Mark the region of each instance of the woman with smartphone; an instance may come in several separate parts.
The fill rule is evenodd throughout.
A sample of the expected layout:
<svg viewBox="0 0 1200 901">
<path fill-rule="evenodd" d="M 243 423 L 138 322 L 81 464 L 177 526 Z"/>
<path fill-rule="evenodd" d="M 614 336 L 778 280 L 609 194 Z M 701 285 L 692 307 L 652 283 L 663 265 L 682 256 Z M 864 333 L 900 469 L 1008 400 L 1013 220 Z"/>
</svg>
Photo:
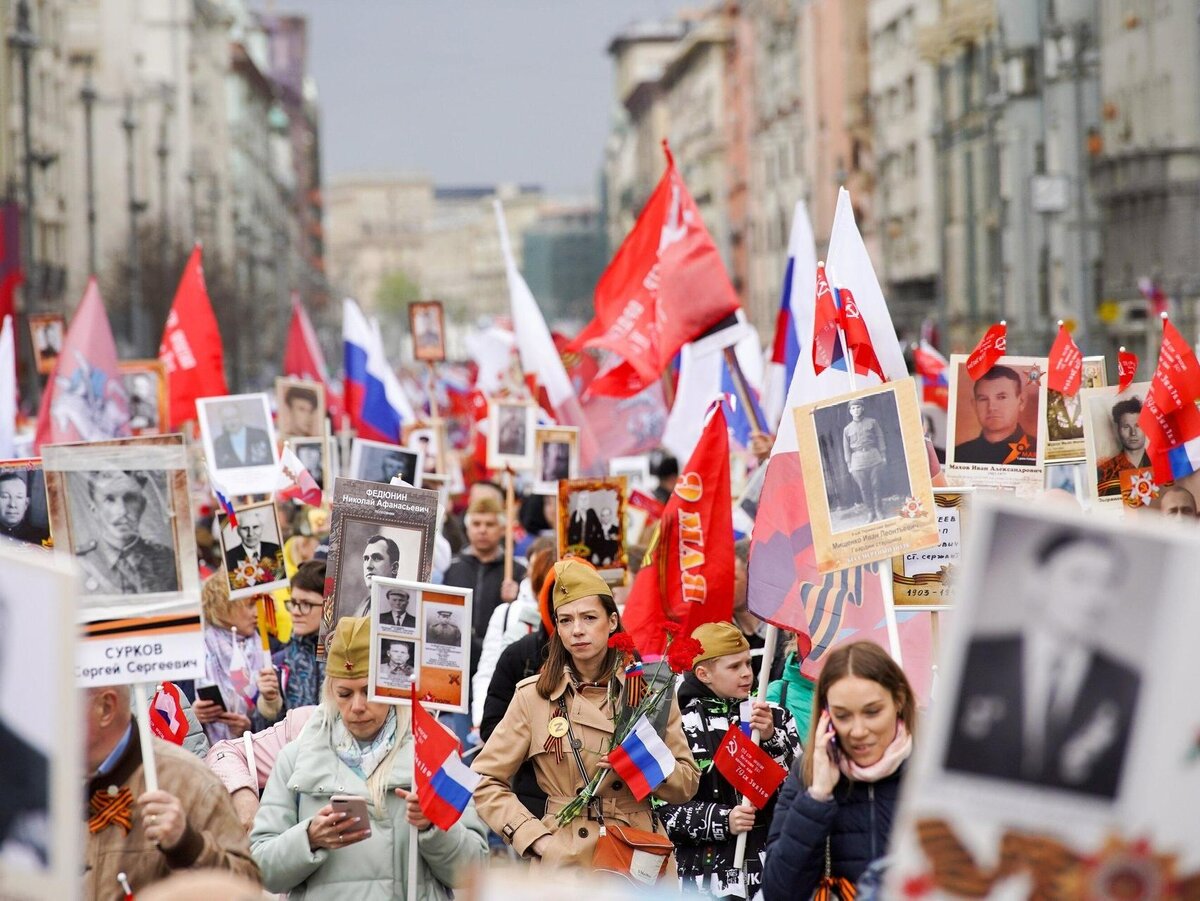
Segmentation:
<svg viewBox="0 0 1200 901">
<path fill-rule="evenodd" d="M 861 641 L 840 645 L 829 653 L 815 688 L 814 721 L 804 755 L 795 762 L 779 796 L 768 837 L 762 888 L 763 900 L 809 898 L 818 887 L 826 888 L 833 898 L 854 898 L 853 887 L 871 863 L 886 854 L 904 766 L 912 750 L 916 724 L 916 701 L 906 676 L 885 650 L 872 642 Z"/>
<path fill-rule="evenodd" d="M 486 830 L 471 804 L 448 832 L 427 821 L 411 792 L 413 772 L 413 744 L 408 711 L 368 700 L 370 629 L 369 619 L 345 617 L 339 621 L 327 648 L 323 699 L 298 739 L 283 749 L 268 780 L 249 840 L 267 890 L 308 899 L 336 898 L 375 899 L 407 898 L 410 825 L 417 827 L 419 864 L 417 901 L 445 901 L 471 866 L 482 863 L 487 853 Z"/>
</svg>

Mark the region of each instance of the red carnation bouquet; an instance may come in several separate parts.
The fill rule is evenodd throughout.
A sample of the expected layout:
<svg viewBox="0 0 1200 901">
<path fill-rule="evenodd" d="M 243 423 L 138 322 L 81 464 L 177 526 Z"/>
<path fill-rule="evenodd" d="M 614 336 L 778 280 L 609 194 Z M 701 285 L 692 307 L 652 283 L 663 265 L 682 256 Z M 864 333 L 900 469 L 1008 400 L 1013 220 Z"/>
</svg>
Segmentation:
<svg viewBox="0 0 1200 901">
<path fill-rule="evenodd" d="M 625 687 L 614 718 L 614 733 L 610 748 L 614 748 L 623 742 L 643 715 L 652 723 L 675 680 L 666 679 L 651 690 L 646 685 L 642 662 L 638 659 L 633 637 L 630 633 L 616 632 L 609 638 L 608 646 L 620 652 L 613 669 L 613 677 L 623 668 L 626 674 Z M 669 622 L 662 627 L 668 636 L 664 659 L 672 673 L 677 675 L 691 670 L 694 659 L 704 651 L 700 641 L 690 636 L 681 636 L 683 628 L 679 623 Z M 557 813 L 559 825 L 565 825 L 577 816 L 595 796 L 609 772 L 608 768 L 600 768 L 578 794 Z"/>
</svg>

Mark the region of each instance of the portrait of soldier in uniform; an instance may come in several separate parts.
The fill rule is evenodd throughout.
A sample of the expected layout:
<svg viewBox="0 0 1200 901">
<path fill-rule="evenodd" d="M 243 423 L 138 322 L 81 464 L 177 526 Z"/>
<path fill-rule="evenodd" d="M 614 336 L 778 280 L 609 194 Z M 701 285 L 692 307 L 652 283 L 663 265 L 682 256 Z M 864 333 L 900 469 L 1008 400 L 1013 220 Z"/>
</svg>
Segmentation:
<svg viewBox="0 0 1200 901">
<path fill-rule="evenodd" d="M 40 471 L 25 471 L 14 469 L 0 470 L 0 537 L 26 543 L 41 544 L 50 537 L 47 523 L 35 524 L 32 520 L 32 502 L 35 490 L 41 490 L 44 494 L 44 482 Z"/>
<path fill-rule="evenodd" d="M 136 372 L 123 375 L 129 403 L 131 429 L 139 431 L 159 428 L 158 386 L 153 375 L 148 372 Z"/>
<path fill-rule="evenodd" d="M 179 591 L 180 583 L 176 555 L 174 551 L 165 473 L 157 471 L 102 470 L 69 473 L 73 552 L 83 572 L 83 593 L 99 595 L 124 595 Z M 146 516 L 148 509 L 153 509 L 153 516 Z"/>
<path fill-rule="evenodd" d="M 447 610 L 438 610 L 436 616 L 429 624 L 426 629 L 426 639 L 429 644 L 442 645 L 456 647 L 462 644 L 462 635 L 460 627 L 456 624 L 453 611 Z"/>
<path fill-rule="evenodd" d="M 975 437 L 958 443 L 955 448 L 955 462 L 1015 466 L 1035 466 L 1037 461 L 1037 437 L 1029 435 L 1021 424 L 1021 418 L 1026 406 L 1025 385 L 1021 374 L 1010 366 L 996 365 L 974 382 L 969 399 L 959 396 L 958 403 L 963 406 L 970 402 L 981 432 Z"/>
<path fill-rule="evenodd" d="M 413 643 L 383 638 L 381 642 L 381 656 L 378 671 L 378 683 L 389 688 L 410 688 L 414 675 L 413 658 Z"/>
</svg>

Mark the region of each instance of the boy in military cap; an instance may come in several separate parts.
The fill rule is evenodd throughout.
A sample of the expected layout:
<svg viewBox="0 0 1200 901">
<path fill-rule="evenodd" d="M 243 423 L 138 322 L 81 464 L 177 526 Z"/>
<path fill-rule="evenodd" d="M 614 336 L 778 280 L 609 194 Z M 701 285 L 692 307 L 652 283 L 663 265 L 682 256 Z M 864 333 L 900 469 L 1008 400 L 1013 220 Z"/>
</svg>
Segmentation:
<svg viewBox="0 0 1200 901">
<path fill-rule="evenodd" d="M 681 804 L 666 804 L 658 808 L 669 836 L 675 844 L 679 876 L 684 890 L 716 897 L 753 898 L 760 884 L 767 837 L 775 798 L 760 812 L 742 803 L 738 792 L 713 765 L 713 758 L 731 724 L 745 722 L 760 733 L 762 749 L 786 769 L 791 766 L 800 744 L 793 717 L 786 710 L 760 701 L 749 701 L 754 678 L 748 641 L 740 629 L 728 621 L 701 625 L 692 634 L 704 646 L 680 687 L 678 695 L 684 733 L 701 774 L 699 789 L 691 801 Z M 747 833 L 745 871 L 734 866 L 736 842 L 740 833 Z"/>
</svg>

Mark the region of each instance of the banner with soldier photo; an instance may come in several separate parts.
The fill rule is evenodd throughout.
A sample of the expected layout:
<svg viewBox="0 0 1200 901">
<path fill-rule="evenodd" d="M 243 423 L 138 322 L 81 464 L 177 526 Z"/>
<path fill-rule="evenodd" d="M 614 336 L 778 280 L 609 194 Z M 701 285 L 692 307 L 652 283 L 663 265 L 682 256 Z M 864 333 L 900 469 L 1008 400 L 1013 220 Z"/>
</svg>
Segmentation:
<svg viewBox="0 0 1200 901">
<path fill-rule="evenodd" d="M 562 480 L 558 482 L 557 537 L 559 558 L 571 555 L 582 557 L 592 563 L 608 585 L 623 585 L 628 564 L 623 527 L 626 503 L 626 483 L 623 476 L 597 479 Z"/>
<path fill-rule="evenodd" d="M 996 897 L 1145 898 L 1194 897 L 1200 882 L 1200 853 L 1195 806 L 1182 800 L 1200 797 L 1200 697 L 1184 688 L 1200 681 L 1200 659 L 1193 649 L 1200 622 L 1193 584 L 1200 534 L 1145 518 L 1118 521 L 1051 506 L 1030 507 L 1013 500 L 976 498 L 972 508 L 972 535 L 956 590 L 954 620 L 943 652 L 939 696 L 909 769 L 893 838 L 887 897 L 911 897 L 905 886 L 922 885 L 921 897 L 933 899 Z"/>
<path fill-rule="evenodd" d="M 272 493 L 278 480 L 278 451 L 268 398 L 265 393 L 203 398 L 195 401 L 207 464 L 214 481 L 228 497 Z"/>
<path fill-rule="evenodd" d="M 51 546 L 51 538 L 48 506 L 42 462 L 39 458 L 0 461 L 0 537 L 11 541 L 42 546 Z"/>
<path fill-rule="evenodd" d="M 388 485 L 375 482 L 340 478 L 335 480 L 325 587 L 325 603 L 318 647 L 323 654 L 326 639 L 342 616 L 369 616 L 372 610 L 371 584 L 376 576 L 426 582 L 431 573 L 437 516 L 437 491 Z"/>
<path fill-rule="evenodd" d="M 467 713 L 470 672 L 472 590 L 401 579 L 378 577 L 372 581 L 371 648 L 369 686 L 371 700 L 396 704 L 410 704 L 412 687 L 416 686 L 418 698 L 423 705 L 450 712 Z"/>
<path fill-rule="evenodd" d="M 1003 356 L 976 381 L 971 378 L 966 365 L 967 356 L 951 355 L 949 367 L 950 399 L 945 473 L 951 485 L 1009 489 L 1023 495 L 1035 494 L 1043 489 L 1047 428 L 1047 398 L 1045 375 L 1047 362 L 1045 358 Z"/>
<path fill-rule="evenodd" d="M 797 407 L 793 409 L 818 571 L 824 573 L 891 558 L 897 554 L 934 546 L 939 542 L 932 485 L 915 382 L 908 378 Z"/>
<path fill-rule="evenodd" d="M 103 685 L 188 679 L 204 675 L 204 651 L 201 632 L 196 544 L 188 490 L 188 463 L 183 437 L 177 434 L 43 447 L 43 460 L 55 547 L 72 554 L 81 571 L 80 619 L 84 624 L 78 671 L 81 685 Z"/>
<path fill-rule="evenodd" d="M 1144 401 L 1150 389 L 1150 382 L 1136 382 L 1121 390 L 1115 386 L 1081 390 L 1079 395 L 1084 406 L 1085 464 L 1086 495 L 1090 504 L 1117 511 L 1125 507 L 1151 506 L 1158 497 L 1160 487 L 1154 484 L 1153 473 L 1146 436 L 1139 423 Z"/>
<path fill-rule="evenodd" d="M 0 799 L 0 895 L 6 898 L 75 898 L 78 893 L 80 866 L 80 810 L 83 803 L 78 751 L 84 744 L 75 675 L 77 636 L 69 624 L 75 622 L 78 569 L 63 555 L 52 555 L 18 545 L 0 545 L 0 570 L 5 574 L 0 591 L 0 700 L 0 755 L 10 776 Z"/>
<path fill-rule="evenodd" d="M 1046 427 L 1047 431 L 1045 458 L 1046 464 L 1056 463 L 1077 462 L 1084 460 L 1084 429 L 1085 413 L 1081 391 L 1071 396 L 1047 387 Z M 1105 358 L 1101 356 L 1083 357 L 1082 368 L 1081 389 L 1099 388 L 1107 385 Z"/>
</svg>

